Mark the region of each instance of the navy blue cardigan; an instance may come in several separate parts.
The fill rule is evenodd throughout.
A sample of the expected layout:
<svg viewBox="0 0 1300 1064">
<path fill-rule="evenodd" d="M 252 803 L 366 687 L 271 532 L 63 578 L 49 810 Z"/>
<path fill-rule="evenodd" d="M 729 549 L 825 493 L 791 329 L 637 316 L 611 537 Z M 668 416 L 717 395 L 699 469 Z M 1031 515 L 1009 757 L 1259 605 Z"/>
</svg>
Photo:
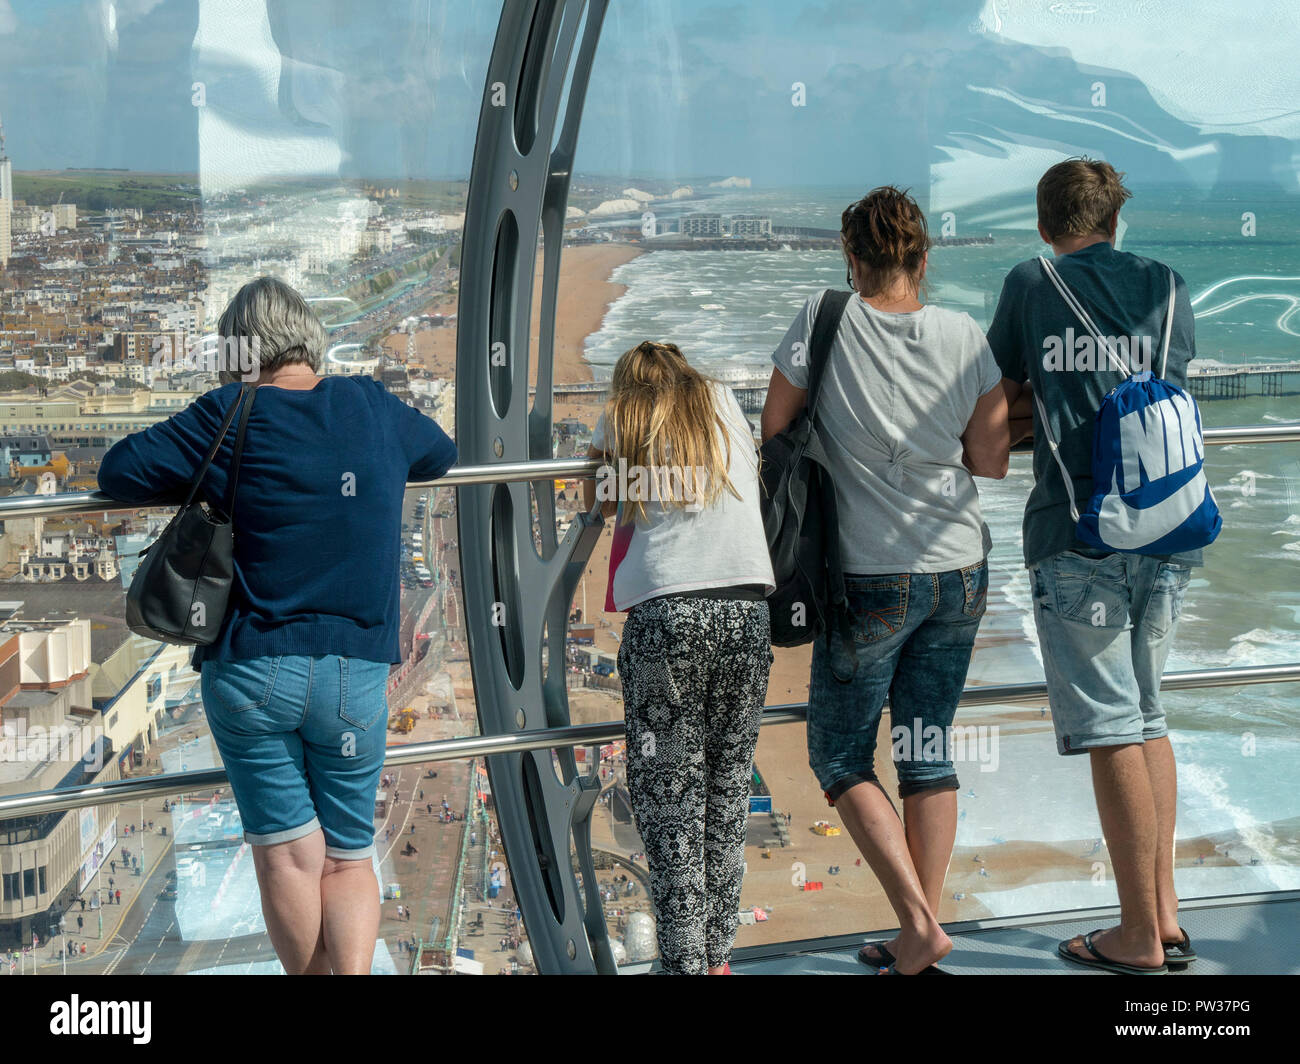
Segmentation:
<svg viewBox="0 0 1300 1064">
<path fill-rule="evenodd" d="M 406 481 L 440 478 L 456 461 L 457 447 L 434 421 L 391 395 L 373 377 L 329 375 L 309 391 L 259 386 L 248 424 L 234 508 L 234 579 L 229 607 L 216 642 L 194 649 L 193 668 L 208 660 L 236 660 L 273 655 L 339 655 L 399 664 L 399 566 L 402 506 Z M 183 411 L 114 445 L 105 455 L 97 478 L 100 488 L 122 502 L 140 504 L 153 500 L 181 501 L 241 386 L 232 382 L 204 394 Z M 237 426 L 235 418 L 206 476 L 198 497 L 224 504 Z"/>
</svg>

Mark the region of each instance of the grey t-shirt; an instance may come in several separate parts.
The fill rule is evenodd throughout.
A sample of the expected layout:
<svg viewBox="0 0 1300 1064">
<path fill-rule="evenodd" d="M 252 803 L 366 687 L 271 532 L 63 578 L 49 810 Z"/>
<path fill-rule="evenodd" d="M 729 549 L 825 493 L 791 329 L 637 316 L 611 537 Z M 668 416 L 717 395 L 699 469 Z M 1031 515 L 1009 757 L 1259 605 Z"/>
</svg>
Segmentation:
<svg viewBox="0 0 1300 1064">
<path fill-rule="evenodd" d="M 928 305 L 915 312 L 882 313 L 855 295 L 849 302 L 831 348 L 817 409 L 817 423 L 836 487 L 842 560 L 845 572 L 863 574 L 926 573 L 944 572 L 979 563 L 991 546 L 973 477 L 962 463 L 962 437 L 979 397 L 1000 385 L 1001 373 L 978 325 L 968 314 Z M 809 299 L 772 356 L 774 364 L 793 386 L 808 386 L 808 351 L 815 318 L 823 293 Z"/>
<path fill-rule="evenodd" d="M 1007 275 L 987 338 L 1004 377 L 1017 382 L 1029 381 L 1045 407 L 1061 459 L 1071 474 L 1075 497 L 1081 510 L 1093 492 L 1092 457 L 1095 417 L 1104 397 L 1124 379 L 1105 354 L 1094 355 L 1095 343 L 1048 278 L 1036 258 L 1019 264 Z M 1090 316 L 1102 336 L 1120 338 L 1131 351 L 1130 369 L 1147 367 L 1160 376 L 1159 358 L 1169 297 L 1169 269 L 1160 262 L 1117 250 L 1108 242 L 1099 242 L 1052 260 L 1057 271 Z M 1061 470 L 1053 460 L 1036 403 L 1034 407 L 1034 483 L 1026 507 L 1023 525 L 1024 559 L 1028 567 L 1065 550 L 1090 549 L 1090 545 L 1077 539 Z M 1193 312 L 1185 283 L 1175 272 L 1175 308 L 1164 380 L 1186 389 L 1187 366 L 1195 356 Z M 1201 565 L 1200 550 L 1173 556 L 1172 560 L 1189 565 Z"/>
</svg>

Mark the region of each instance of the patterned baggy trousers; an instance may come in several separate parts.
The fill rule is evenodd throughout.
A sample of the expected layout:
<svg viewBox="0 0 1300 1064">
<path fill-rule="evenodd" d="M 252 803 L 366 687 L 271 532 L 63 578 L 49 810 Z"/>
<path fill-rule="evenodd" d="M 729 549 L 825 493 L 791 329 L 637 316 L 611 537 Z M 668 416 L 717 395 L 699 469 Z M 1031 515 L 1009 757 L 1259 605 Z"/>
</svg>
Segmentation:
<svg viewBox="0 0 1300 1064">
<path fill-rule="evenodd" d="M 769 610 L 766 602 L 728 599 L 664 597 L 633 606 L 625 623 L 618 658 L 627 730 L 627 779 L 634 819 L 645 846 L 653 898 L 661 966 L 665 974 L 699 974 L 728 962 L 737 927 L 752 767 L 771 663 Z"/>
</svg>

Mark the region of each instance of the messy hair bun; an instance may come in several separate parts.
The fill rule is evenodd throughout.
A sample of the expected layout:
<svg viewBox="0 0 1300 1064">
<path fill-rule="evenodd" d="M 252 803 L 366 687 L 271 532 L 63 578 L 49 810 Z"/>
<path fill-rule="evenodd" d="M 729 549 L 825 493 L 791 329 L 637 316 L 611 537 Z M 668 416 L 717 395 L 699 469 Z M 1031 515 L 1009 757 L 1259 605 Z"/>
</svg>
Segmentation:
<svg viewBox="0 0 1300 1064">
<path fill-rule="evenodd" d="M 915 200 L 905 190 L 882 185 L 843 211 L 841 232 L 845 250 L 853 254 L 861 264 L 866 276 L 860 278 L 859 294 L 865 297 L 877 294 L 887 289 L 900 274 L 919 284 L 921 268 L 930 243 L 926 220 Z"/>
</svg>

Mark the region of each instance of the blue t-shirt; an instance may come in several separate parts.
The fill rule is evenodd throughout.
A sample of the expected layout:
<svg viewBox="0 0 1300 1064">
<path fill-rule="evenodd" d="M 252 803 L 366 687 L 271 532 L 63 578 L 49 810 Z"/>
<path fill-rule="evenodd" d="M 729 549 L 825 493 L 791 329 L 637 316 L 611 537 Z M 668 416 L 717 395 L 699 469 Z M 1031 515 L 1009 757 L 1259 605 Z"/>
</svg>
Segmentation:
<svg viewBox="0 0 1300 1064">
<path fill-rule="evenodd" d="M 1057 291 L 1036 258 L 1016 265 L 1007 277 L 986 338 L 1004 377 L 1019 383 L 1028 380 L 1042 401 L 1081 510 L 1093 493 L 1092 458 L 1095 417 L 1105 396 L 1124 379 Z M 1099 242 L 1052 260 L 1056 269 L 1105 338 L 1114 338 L 1121 358 L 1127 348 L 1130 369 L 1149 368 L 1157 377 L 1169 296 L 1169 268 L 1158 261 L 1115 250 L 1109 242 Z M 1034 403 L 1034 483 L 1023 518 L 1024 563 L 1029 567 L 1064 550 L 1093 549 L 1077 538 L 1062 473 L 1051 454 L 1038 409 Z M 1188 364 L 1195 358 L 1194 316 L 1185 282 L 1175 271 L 1175 308 L 1164 379 L 1185 389 Z M 1200 550 L 1173 556 L 1175 562 L 1200 565 Z"/>
<path fill-rule="evenodd" d="M 329 376 L 307 391 L 268 386 L 257 387 L 245 439 L 234 507 L 234 578 L 228 607 L 217 641 L 194 649 L 193 668 L 208 660 L 238 660 L 273 655 L 339 655 L 392 663 L 400 663 L 398 608 L 402 501 L 407 481 L 440 478 L 457 459 L 456 446 L 434 421 L 390 394 L 373 377 Z M 119 442 L 105 454 L 98 476 L 99 488 L 120 501 L 138 505 L 154 500 L 181 502 L 241 386 L 232 382 L 203 395 L 181 412 Z M 224 506 L 239 417 L 234 419 L 196 497 Z"/>
</svg>

